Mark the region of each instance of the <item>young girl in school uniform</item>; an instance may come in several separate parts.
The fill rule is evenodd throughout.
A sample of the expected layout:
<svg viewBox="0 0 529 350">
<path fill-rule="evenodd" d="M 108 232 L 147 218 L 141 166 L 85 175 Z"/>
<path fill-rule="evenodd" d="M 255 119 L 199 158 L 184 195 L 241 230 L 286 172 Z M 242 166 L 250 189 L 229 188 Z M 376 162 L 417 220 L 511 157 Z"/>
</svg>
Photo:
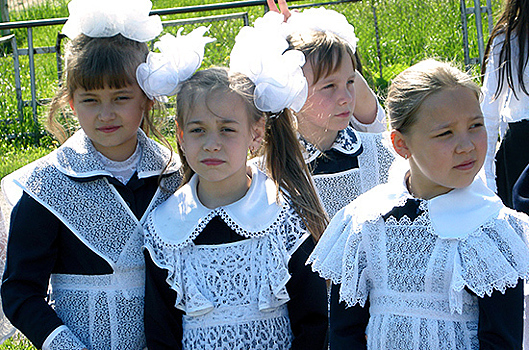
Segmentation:
<svg viewBox="0 0 529 350">
<path fill-rule="evenodd" d="M 62 31 L 72 39 L 67 56 L 65 83 L 51 104 L 49 118 L 53 119 L 60 109 L 69 104 L 81 128 L 55 151 L 11 175 L 3 184 L 14 203 L 18 202 L 12 211 L 5 271 L 2 284 L 2 302 L 7 318 L 39 349 L 142 349 L 146 346 L 143 321 L 145 266 L 141 248 L 143 241 L 142 223 L 149 212 L 176 190 L 181 181 L 180 166 L 168 149 L 148 138 L 142 129 L 152 122 L 150 113 L 153 103 L 139 86 L 136 77 L 137 67 L 146 60 L 149 51 L 146 42 L 152 40 L 162 31 L 160 18 L 148 16 L 152 4 L 148 0 L 97 2 L 74 0 L 69 4 L 70 16 Z M 49 282 L 51 286 L 50 301 L 47 296 Z M 16 184 L 22 193 L 12 190 Z"/>
<path fill-rule="evenodd" d="M 484 167 L 489 187 L 494 190 L 507 206 L 513 208 L 512 197 L 513 185 L 529 162 L 529 143 L 526 138 L 529 130 L 529 0 L 506 0 L 501 15 L 492 32 L 487 45 L 485 56 L 482 66 L 483 90 L 482 108 L 488 135 L 488 152 Z M 498 138 L 502 141 L 498 149 Z"/>
<path fill-rule="evenodd" d="M 355 53 L 357 40 L 353 27 L 343 15 L 331 10 L 321 8 L 289 13 L 285 0 L 279 0 L 282 16 L 289 18 L 281 25 L 289 43 L 289 49 L 299 50 L 304 53 L 306 60 L 303 70 L 308 82 L 308 98 L 302 109 L 295 114 L 297 121 L 300 142 L 304 149 L 305 160 L 311 171 L 319 194 L 326 210 L 330 217 L 356 197 L 379 184 L 387 182 L 389 169 L 395 158 L 387 134 L 379 133 L 386 130 L 385 114 L 376 97 L 358 71 Z M 268 3 L 274 12 L 278 11 L 272 0 Z M 278 13 L 271 13 L 264 16 L 277 16 L 282 21 Z"/>
<path fill-rule="evenodd" d="M 256 55 L 262 59 L 248 59 L 253 52 L 232 52 L 231 59 L 242 63 L 238 71 L 216 68 L 199 71 L 182 84 L 177 95 L 177 125 L 178 145 L 184 171 L 184 185 L 170 198 L 150 214 L 145 226 L 145 238 L 147 269 L 145 321 L 148 349 L 324 349 L 326 342 L 327 324 L 326 283 L 304 263 L 327 222 L 299 148 L 288 107 L 303 105 L 307 86 L 300 68 L 304 56 L 298 52 L 282 55 L 284 50 L 276 50 L 278 42 L 254 35 L 262 50 L 272 56 Z M 247 163 L 248 152 L 259 154 L 262 145 L 266 174 L 254 164 Z M 280 58 L 280 74 L 273 68 Z"/>
<path fill-rule="evenodd" d="M 484 162 L 487 146 L 486 132 L 479 104 L 479 89 L 469 76 L 445 63 L 427 60 L 409 68 L 394 78 L 388 94 L 387 104 L 393 146 L 398 154 L 408 160 L 409 165 L 400 175 L 362 195 L 339 212 L 332 220 L 309 260 L 321 276 L 332 281 L 330 324 L 330 349 L 521 349 L 523 316 L 523 279 L 529 275 L 529 252 L 526 235 L 529 228 L 529 218 L 506 207 L 477 174 Z"/>
</svg>

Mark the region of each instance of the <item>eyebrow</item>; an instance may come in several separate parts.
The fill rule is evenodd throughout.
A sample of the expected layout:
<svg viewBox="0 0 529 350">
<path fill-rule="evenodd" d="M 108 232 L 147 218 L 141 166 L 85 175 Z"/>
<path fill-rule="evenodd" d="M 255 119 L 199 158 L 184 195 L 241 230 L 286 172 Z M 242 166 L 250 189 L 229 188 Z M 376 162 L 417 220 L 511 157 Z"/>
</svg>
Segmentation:
<svg viewBox="0 0 529 350">
<path fill-rule="evenodd" d="M 441 130 L 447 128 L 449 128 L 453 123 L 445 123 L 447 124 L 443 124 L 436 126 L 438 127 L 432 128 L 432 131 L 436 131 Z M 482 115 L 476 115 L 469 120 L 474 121 L 478 119 L 484 119 L 484 116 Z"/>
<path fill-rule="evenodd" d="M 235 120 L 218 117 L 218 121 L 217 124 L 239 124 L 239 121 Z M 205 124 L 201 121 L 196 120 L 192 120 L 188 122 L 187 121 L 186 125 L 194 125 L 192 124 L 200 125 Z"/>
</svg>

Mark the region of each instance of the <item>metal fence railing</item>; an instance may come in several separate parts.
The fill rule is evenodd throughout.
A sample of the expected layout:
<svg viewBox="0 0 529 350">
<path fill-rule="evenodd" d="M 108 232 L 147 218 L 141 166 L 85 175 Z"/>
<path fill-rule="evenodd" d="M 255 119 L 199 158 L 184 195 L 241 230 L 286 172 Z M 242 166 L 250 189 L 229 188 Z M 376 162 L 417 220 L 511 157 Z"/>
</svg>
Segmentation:
<svg viewBox="0 0 529 350">
<path fill-rule="evenodd" d="M 482 28 L 486 23 L 490 32 L 492 24 L 492 15 L 499 10 L 501 0 L 341 0 L 316 2 L 300 0 L 289 0 L 289 7 L 293 9 L 318 6 L 325 6 L 343 13 L 355 27 L 355 32 L 359 38 L 358 53 L 361 60 L 364 75 L 376 92 L 383 97 L 390 80 L 401 71 L 421 59 L 431 57 L 455 61 L 472 70 L 481 62 L 483 47 L 488 37 L 487 31 Z M 35 124 L 53 93 L 51 87 L 57 85 L 62 72 L 61 37 L 58 33 L 67 18 L 57 18 L 0 23 L 0 31 L 12 31 L 15 35 L 8 35 L 0 39 L 0 49 L 7 44 L 9 49 L 2 56 L 0 51 L 0 67 L 9 63 L 12 77 L 0 77 L 0 91 L 15 101 L 16 111 L 7 111 L 0 98 L 0 119 L 32 118 Z M 203 5 L 152 10 L 152 14 L 159 14 L 167 32 L 176 32 L 175 26 L 184 26 L 186 33 L 198 25 L 208 25 L 212 35 L 219 39 L 207 47 L 203 66 L 225 65 L 236 34 L 241 27 L 267 11 L 266 0 L 244 0 Z M 44 36 L 49 39 L 45 44 L 35 45 L 35 40 Z M 1 86 L 13 84 L 12 92 L 4 93 Z M 51 82 L 45 76 L 56 76 Z M 6 0 L 23 2 L 29 0 Z M 235 13 L 239 8 L 245 11 Z M 52 60 L 48 55 L 56 55 Z M 45 61 L 39 57 L 48 57 Z"/>
</svg>

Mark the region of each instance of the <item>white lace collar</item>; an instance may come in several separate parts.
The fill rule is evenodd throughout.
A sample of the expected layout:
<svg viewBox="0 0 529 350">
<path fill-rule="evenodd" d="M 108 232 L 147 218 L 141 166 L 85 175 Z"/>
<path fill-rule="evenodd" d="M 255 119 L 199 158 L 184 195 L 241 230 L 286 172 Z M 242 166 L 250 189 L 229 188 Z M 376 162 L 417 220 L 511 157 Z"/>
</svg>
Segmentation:
<svg viewBox="0 0 529 350">
<path fill-rule="evenodd" d="M 53 163 L 61 172 L 71 177 L 80 178 L 84 178 L 101 175 L 111 176 L 110 172 L 106 170 L 105 165 L 102 161 L 88 136 L 80 129 L 53 153 Z M 171 156 L 170 151 L 164 147 L 147 137 L 141 129 L 138 132 L 138 146 L 141 150 L 142 154 L 137 169 L 139 178 L 154 176 L 159 174 L 167 164 Z M 178 158 L 173 155 L 170 166 L 165 171 L 165 173 L 172 173 L 178 171 L 180 164 Z"/>
<path fill-rule="evenodd" d="M 284 211 L 282 203 L 277 201 L 277 189 L 275 183 L 270 179 L 254 165 L 248 165 L 252 173 L 252 181 L 250 187 L 244 197 L 231 204 L 213 209 L 209 209 L 200 203 L 196 192 L 198 177 L 195 173 L 190 182 L 182 187 L 165 202 L 154 211 L 149 219 L 151 225 L 157 236 L 167 243 L 173 245 L 181 245 L 193 241 L 213 217 L 220 216 L 234 230 L 245 237 L 260 236 L 280 223 Z"/>
<path fill-rule="evenodd" d="M 422 200 L 421 206 L 427 207 L 432 225 L 438 237 L 449 239 L 463 239 L 473 232 L 490 219 L 496 216 L 504 206 L 500 198 L 487 187 L 480 176 L 476 176 L 472 184 L 464 188 L 454 190 L 429 200 Z M 408 199 L 414 199 L 407 188 L 404 176 L 396 176 L 387 183 L 379 186 L 358 197 L 357 205 L 353 207 L 366 219 L 373 219 L 386 214 L 395 207 L 404 205 Z"/>
<path fill-rule="evenodd" d="M 331 148 L 348 155 L 357 155 L 361 149 L 362 144 L 359 136 L 355 130 L 349 125 L 346 129 L 339 131 L 337 136 Z M 306 164 L 311 162 L 322 154 L 322 151 L 317 148 L 317 147 L 306 140 L 300 135 L 298 135 L 299 140 L 304 148 L 305 149 L 304 156 Z"/>
</svg>

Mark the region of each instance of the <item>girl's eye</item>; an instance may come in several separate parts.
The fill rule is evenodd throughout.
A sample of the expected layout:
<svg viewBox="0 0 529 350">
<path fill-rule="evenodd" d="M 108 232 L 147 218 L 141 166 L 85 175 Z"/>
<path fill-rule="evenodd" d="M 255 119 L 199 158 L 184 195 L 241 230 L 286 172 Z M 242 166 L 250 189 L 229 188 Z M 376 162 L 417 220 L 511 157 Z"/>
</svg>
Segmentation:
<svg viewBox="0 0 529 350">
<path fill-rule="evenodd" d="M 347 83 L 350 84 L 354 84 L 355 80 L 354 79 L 350 79 L 350 81 L 349 79 Z"/>
<path fill-rule="evenodd" d="M 116 99 L 119 101 L 129 100 L 131 98 L 128 96 L 118 96 Z"/>
<path fill-rule="evenodd" d="M 91 98 L 85 98 L 87 99 L 83 99 L 82 102 L 83 103 L 92 103 L 96 101 L 95 99 Z"/>
<path fill-rule="evenodd" d="M 446 131 L 441 133 L 435 136 L 438 137 L 443 137 L 451 135 L 453 133 L 449 130 Z"/>
<path fill-rule="evenodd" d="M 484 127 L 484 123 L 480 122 L 477 122 L 471 125 L 471 129 L 480 128 L 480 127 Z"/>
<path fill-rule="evenodd" d="M 232 128 L 226 127 L 225 127 L 220 130 L 223 132 L 235 132 L 236 130 Z"/>
<path fill-rule="evenodd" d="M 200 133 L 203 132 L 203 129 L 199 128 L 195 128 L 191 129 L 187 132 L 194 134 Z"/>
</svg>

